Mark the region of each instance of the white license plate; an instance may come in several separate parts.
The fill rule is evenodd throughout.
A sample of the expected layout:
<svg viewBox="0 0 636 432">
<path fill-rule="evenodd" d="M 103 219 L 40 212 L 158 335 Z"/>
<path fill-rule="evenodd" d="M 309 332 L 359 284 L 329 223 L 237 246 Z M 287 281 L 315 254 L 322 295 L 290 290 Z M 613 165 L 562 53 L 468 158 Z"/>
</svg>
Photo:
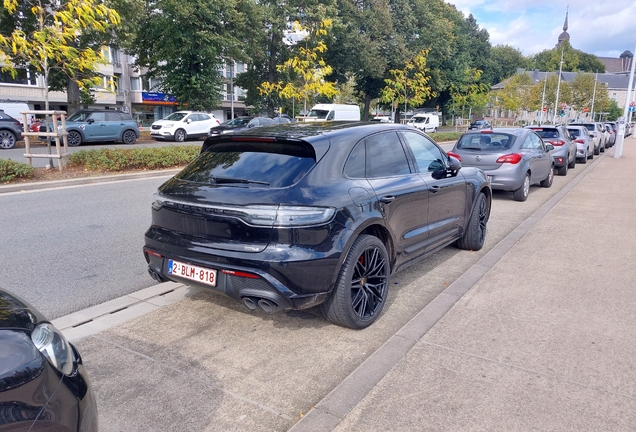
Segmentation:
<svg viewBox="0 0 636 432">
<path fill-rule="evenodd" d="M 216 286 L 216 282 L 217 270 L 211 269 L 203 268 L 172 260 L 168 260 L 168 272 L 169 274 L 212 286 Z"/>
</svg>

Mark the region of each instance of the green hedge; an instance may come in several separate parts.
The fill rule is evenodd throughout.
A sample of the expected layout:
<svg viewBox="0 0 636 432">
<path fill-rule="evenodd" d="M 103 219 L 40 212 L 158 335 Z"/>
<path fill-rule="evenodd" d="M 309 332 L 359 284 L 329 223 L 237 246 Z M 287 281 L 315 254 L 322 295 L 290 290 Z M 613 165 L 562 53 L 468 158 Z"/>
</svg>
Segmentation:
<svg viewBox="0 0 636 432">
<path fill-rule="evenodd" d="M 33 173 L 34 169 L 33 167 L 27 164 L 19 162 L 14 161 L 10 159 L 0 159 L 0 183 L 4 183 L 9 182 L 15 178 L 29 177 Z"/>
<path fill-rule="evenodd" d="M 156 148 L 114 149 L 84 150 L 78 151 L 70 154 L 69 159 L 69 165 L 82 167 L 90 171 L 121 171 L 135 169 L 157 169 L 179 167 L 187 164 L 195 158 L 199 153 L 201 146 L 171 146 Z"/>
<path fill-rule="evenodd" d="M 464 132 L 432 132 L 427 134 L 436 142 L 455 141 L 456 141 L 460 138 L 463 133 Z"/>
</svg>

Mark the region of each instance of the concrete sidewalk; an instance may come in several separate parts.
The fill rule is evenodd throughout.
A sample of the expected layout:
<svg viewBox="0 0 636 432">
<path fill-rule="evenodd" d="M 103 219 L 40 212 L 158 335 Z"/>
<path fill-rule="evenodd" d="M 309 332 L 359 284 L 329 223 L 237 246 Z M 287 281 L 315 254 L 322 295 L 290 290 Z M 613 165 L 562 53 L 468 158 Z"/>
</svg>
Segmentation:
<svg viewBox="0 0 636 432">
<path fill-rule="evenodd" d="M 613 158 L 614 149 L 583 177 L 521 238 L 509 238 L 515 245 L 426 333 L 426 320 L 436 308 L 417 316 L 319 403 L 293 427 L 292 431 L 458 431 L 463 430 L 636 431 L 636 342 L 636 245 L 636 139 L 626 139 L 621 159 Z M 375 372 L 381 379 L 371 388 L 359 379 Z M 444 296 L 453 296 L 453 288 L 463 292 L 461 284 L 450 288 L 432 303 L 444 301 Z M 404 354 L 400 352 L 418 332 L 423 333 Z"/>
</svg>

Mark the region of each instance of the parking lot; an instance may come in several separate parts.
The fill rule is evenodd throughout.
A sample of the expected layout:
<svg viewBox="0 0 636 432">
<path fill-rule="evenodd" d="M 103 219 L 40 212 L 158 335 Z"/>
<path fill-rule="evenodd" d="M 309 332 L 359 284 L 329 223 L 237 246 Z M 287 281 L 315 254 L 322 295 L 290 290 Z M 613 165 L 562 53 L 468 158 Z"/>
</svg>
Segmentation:
<svg viewBox="0 0 636 432">
<path fill-rule="evenodd" d="M 514 429 L 516 422 L 501 409 L 489 405 L 498 399 L 478 393 L 479 384 L 494 392 L 497 387 L 463 380 L 459 375 L 484 374 L 490 384 L 497 382 L 498 373 L 489 366 L 509 362 L 515 345 L 541 348 L 540 340 L 524 341 L 523 319 L 509 321 L 511 312 L 500 309 L 475 317 L 470 310 L 487 311 L 488 298 L 500 307 L 510 307 L 502 284 L 518 295 L 551 268 L 558 253 L 573 254 L 605 232 L 615 215 L 596 226 L 588 226 L 590 238 L 577 234 L 573 199 L 590 200 L 590 193 L 606 190 L 601 183 L 613 181 L 611 165 L 625 161 L 606 156 L 578 166 L 565 177 L 556 177 L 552 188 L 532 187 L 527 202 L 515 202 L 509 193 L 495 193 L 485 248 L 478 252 L 468 252 L 450 247 L 392 277 L 389 299 L 382 316 L 373 326 L 358 332 L 332 325 L 313 310 L 273 314 L 251 313 L 241 304 L 217 294 L 184 288 L 177 284 L 159 286 L 126 309 L 120 306 L 84 325 L 72 329 L 55 320 L 75 342 L 84 358 L 98 399 L 100 431 L 148 430 L 287 430 L 296 424 L 296 430 L 391 430 L 397 416 L 404 419 L 399 430 L 421 430 L 424 421 L 435 420 L 434 430 L 474 429 L 458 426 L 456 415 L 443 412 L 445 402 L 464 416 L 483 404 L 501 418 L 474 418 L 476 429 Z M 425 333 L 446 311 L 435 307 L 452 293 L 449 309 L 457 299 L 458 285 L 475 282 L 486 272 L 492 282 L 470 292 L 471 304 L 453 308 L 453 327 L 435 326 L 435 343 L 443 347 L 437 353 L 412 346 L 419 340 L 403 334 L 410 328 Z M 566 396 L 576 381 L 558 368 L 554 381 L 548 372 L 553 361 L 560 365 L 559 356 L 571 352 L 543 354 L 545 363 L 527 368 L 528 376 L 541 369 L 539 389 L 547 399 Z M 523 420 L 548 422 L 538 429 L 553 430 L 564 421 L 555 419 L 552 412 L 537 416 L 533 409 L 549 409 L 529 394 L 509 388 L 507 405 L 531 404 L 520 414 Z M 485 350 L 482 359 L 471 351 L 482 342 L 476 332 L 507 325 L 507 345 L 502 352 Z M 547 278 L 535 287 L 538 295 L 554 285 L 569 287 L 588 278 L 599 279 L 592 270 L 578 274 L 574 269 Z M 398 411 L 390 401 L 398 395 L 388 392 L 395 383 L 378 384 L 388 371 L 402 387 L 421 378 L 427 386 L 414 400 L 408 401 L 409 388 L 397 396 Z M 613 409 L 621 412 L 633 404 L 633 386 L 611 394 L 619 400 Z M 501 377 L 505 386 L 519 386 L 517 373 L 524 375 L 524 357 L 515 358 L 514 374 Z M 537 309 L 542 299 L 524 295 L 527 307 Z M 461 363 L 462 352 L 476 363 L 466 369 Z M 572 402 L 578 409 L 589 402 L 575 397 Z M 566 231 L 557 231 L 563 218 L 569 218 Z M 428 363 L 432 377 L 416 369 Z M 607 424 L 596 411 L 596 426 Z M 381 405 L 383 415 L 373 412 L 373 404 Z M 462 401 L 465 390 L 476 402 Z M 534 243 L 523 244 L 527 231 Z M 539 352 L 529 354 L 533 361 L 542 356 Z M 591 202 L 583 205 L 587 212 L 596 204 Z M 533 224 L 544 224 L 535 235 Z M 502 257 L 512 261 L 496 266 Z M 531 319 L 542 320 L 535 309 Z M 557 311 L 544 324 L 552 324 Z M 559 347 L 556 340 L 546 348 Z M 611 410 L 603 399 L 601 408 Z M 524 270 L 523 262 L 534 263 Z M 554 207 L 564 210 L 550 214 Z M 409 343 L 393 345 L 396 340 Z M 607 393 L 600 381 L 597 386 Z M 577 349 L 576 357 L 585 352 Z"/>
</svg>

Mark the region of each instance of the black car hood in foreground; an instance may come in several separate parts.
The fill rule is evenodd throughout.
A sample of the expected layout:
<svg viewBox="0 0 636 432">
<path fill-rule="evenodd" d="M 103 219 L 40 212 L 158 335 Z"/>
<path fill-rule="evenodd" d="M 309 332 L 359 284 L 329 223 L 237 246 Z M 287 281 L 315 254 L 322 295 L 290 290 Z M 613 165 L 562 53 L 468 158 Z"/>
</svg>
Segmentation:
<svg viewBox="0 0 636 432">
<path fill-rule="evenodd" d="M 39 321 L 44 320 L 44 317 L 25 301 L 13 294 L 10 294 L 0 288 L 0 329 L 18 329 L 31 331 Z"/>
</svg>

